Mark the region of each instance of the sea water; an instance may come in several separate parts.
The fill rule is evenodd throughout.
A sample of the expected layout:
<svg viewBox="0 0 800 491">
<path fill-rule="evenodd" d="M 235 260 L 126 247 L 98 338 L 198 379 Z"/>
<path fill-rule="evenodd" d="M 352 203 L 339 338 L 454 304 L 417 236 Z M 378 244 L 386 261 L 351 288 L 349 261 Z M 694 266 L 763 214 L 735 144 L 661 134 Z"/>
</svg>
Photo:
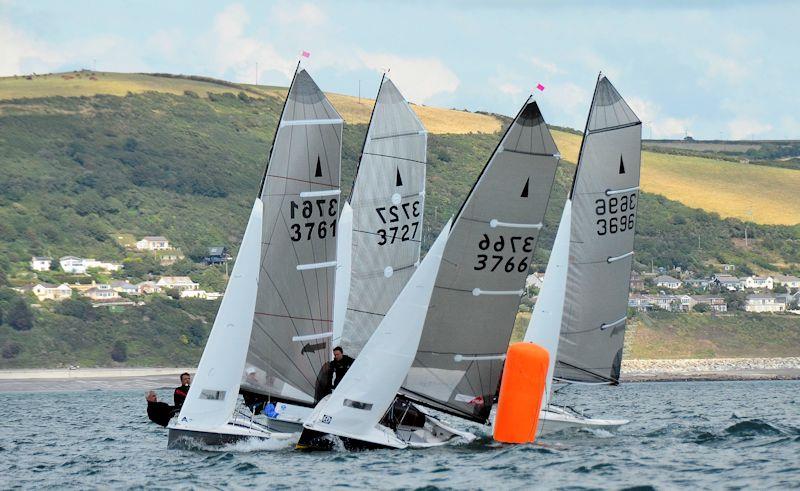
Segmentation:
<svg viewBox="0 0 800 491">
<path fill-rule="evenodd" d="M 287 442 L 243 443 L 216 451 L 167 450 L 167 430 L 147 421 L 143 391 L 96 391 L 0 394 L 0 488 L 249 488 L 268 489 L 341 487 L 364 488 L 483 488 L 487 489 L 532 488 L 583 489 L 636 487 L 640 489 L 703 488 L 800 488 L 800 381 L 734 382 L 627 383 L 617 387 L 569 387 L 558 394 L 556 402 L 569 404 L 591 415 L 630 419 L 631 423 L 615 431 L 570 431 L 550 436 L 533 445 L 504 445 L 491 441 L 491 428 L 460 422 L 454 423 L 479 435 L 478 441 L 425 450 L 299 453 Z M 158 391 L 162 399 L 169 400 L 170 391 Z"/>
</svg>

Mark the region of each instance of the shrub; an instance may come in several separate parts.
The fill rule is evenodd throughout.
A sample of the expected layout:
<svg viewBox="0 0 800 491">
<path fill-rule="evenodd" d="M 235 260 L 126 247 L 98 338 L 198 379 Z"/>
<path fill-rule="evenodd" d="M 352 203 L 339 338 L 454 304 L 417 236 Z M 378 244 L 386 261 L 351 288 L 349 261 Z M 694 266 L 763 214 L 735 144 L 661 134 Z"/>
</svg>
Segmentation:
<svg viewBox="0 0 800 491">
<path fill-rule="evenodd" d="M 34 319 L 33 314 L 25 300 L 19 297 L 12 305 L 8 313 L 8 324 L 17 331 L 26 331 L 31 330 L 34 324 Z"/>
<path fill-rule="evenodd" d="M 702 303 L 698 303 L 693 306 L 693 310 L 696 312 L 703 313 L 710 311 L 710 306 L 707 304 Z"/>
<path fill-rule="evenodd" d="M 2 348 L 2 358 L 7 359 L 12 359 L 19 355 L 22 351 L 22 347 L 19 343 L 11 341 L 6 341 Z"/>
<path fill-rule="evenodd" d="M 127 361 L 128 357 L 127 352 L 127 348 L 126 344 L 122 341 L 117 340 L 114 344 L 111 351 L 110 355 L 113 361 L 121 363 Z"/>
</svg>

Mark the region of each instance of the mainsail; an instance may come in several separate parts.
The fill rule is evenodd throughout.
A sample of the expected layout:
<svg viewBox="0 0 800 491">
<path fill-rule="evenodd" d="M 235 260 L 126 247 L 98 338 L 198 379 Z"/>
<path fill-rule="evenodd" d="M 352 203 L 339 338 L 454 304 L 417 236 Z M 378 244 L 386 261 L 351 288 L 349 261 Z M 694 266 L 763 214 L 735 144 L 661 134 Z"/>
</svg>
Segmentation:
<svg viewBox="0 0 800 491">
<path fill-rule="evenodd" d="M 352 251 L 350 289 L 342 340 L 346 353 L 356 357 L 377 327 L 413 273 L 420 257 L 424 196 L 427 134 L 424 127 L 391 80 L 384 76 L 379 89 L 369 126 L 350 201 L 353 211 Z"/>
<path fill-rule="evenodd" d="M 278 127 L 261 193 L 264 204 L 262 246 L 258 291 L 248 354 L 242 381 L 241 390 L 312 407 L 323 389 L 325 364 L 330 360 L 335 275 L 337 260 L 337 221 L 339 214 L 342 119 L 305 70 L 299 68 L 292 81 Z"/>
<path fill-rule="evenodd" d="M 618 383 L 621 364 L 627 308 L 627 297 L 633 257 L 634 231 L 638 206 L 641 153 L 641 122 L 604 75 L 598 80 L 589 114 L 570 197 L 572 204 L 572 221 L 570 245 L 570 260 L 566 286 L 566 297 L 555 374 L 556 378 L 580 382 Z"/>
<path fill-rule="evenodd" d="M 503 364 L 529 265 L 537 240 L 553 183 L 558 158 L 556 146 L 535 101 L 529 98 L 506 132 L 464 203 L 452 226 L 437 276 L 416 357 L 400 393 L 412 400 L 467 419 L 484 423 L 488 418 L 501 376 Z"/>
</svg>

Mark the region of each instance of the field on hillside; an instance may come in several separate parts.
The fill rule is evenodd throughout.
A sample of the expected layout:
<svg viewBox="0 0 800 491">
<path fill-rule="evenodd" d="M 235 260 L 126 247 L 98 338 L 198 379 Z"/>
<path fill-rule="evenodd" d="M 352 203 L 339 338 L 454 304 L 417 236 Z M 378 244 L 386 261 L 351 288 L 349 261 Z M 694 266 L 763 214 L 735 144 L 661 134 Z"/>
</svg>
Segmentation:
<svg viewBox="0 0 800 491">
<path fill-rule="evenodd" d="M 722 217 L 732 217 L 756 223 L 791 225 L 800 223 L 800 201 L 797 197 L 800 190 L 800 171 L 773 167 L 749 165 L 714 159 L 644 151 L 642 155 L 643 161 L 641 184 L 643 190 L 678 201 L 690 207 L 717 213 Z M 563 158 L 571 162 L 576 162 L 580 146 L 581 136 L 555 131 L 554 136 Z"/>
<path fill-rule="evenodd" d="M 800 318 L 792 315 L 757 315 L 740 312 L 724 316 L 713 317 L 709 314 L 654 312 L 645 314 L 638 314 L 628 321 L 625 342 L 625 357 L 631 359 L 661 359 L 747 357 L 789 357 L 800 356 Z M 527 312 L 519 312 L 517 316 L 511 342 L 521 341 L 532 315 Z"/>
</svg>

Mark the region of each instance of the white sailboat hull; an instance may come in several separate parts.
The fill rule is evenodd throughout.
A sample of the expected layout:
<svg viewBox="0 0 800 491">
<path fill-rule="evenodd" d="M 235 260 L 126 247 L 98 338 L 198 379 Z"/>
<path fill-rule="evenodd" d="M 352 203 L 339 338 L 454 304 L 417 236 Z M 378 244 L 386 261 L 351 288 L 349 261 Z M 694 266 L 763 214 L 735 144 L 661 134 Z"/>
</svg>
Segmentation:
<svg viewBox="0 0 800 491">
<path fill-rule="evenodd" d="M 168 448 L 188 448 L 224 446 L 244 441 L 256 440 L 261 441 L 274 440 L 283 441 L 296 440 L 300 435 L 295 432 L 276 432 L 271 430 L 266 426 L 257 422 L 243 419 L 234 419 L 223 425 L 211 428 L 200 428 L 182 424 L 175 418 L 168 426 Z"/>
<path fill-rule="evenodd" d="M 612 430 L 618 427 L 629 423 L 629 420 L 619 419 L 611 419 L 591 418 L 570 410 L 554 406 L 549 406 L 541 410 L 539 420 L 539 436 L 551 434 L 570 429 L 599 429 Z"/>
</svg>

